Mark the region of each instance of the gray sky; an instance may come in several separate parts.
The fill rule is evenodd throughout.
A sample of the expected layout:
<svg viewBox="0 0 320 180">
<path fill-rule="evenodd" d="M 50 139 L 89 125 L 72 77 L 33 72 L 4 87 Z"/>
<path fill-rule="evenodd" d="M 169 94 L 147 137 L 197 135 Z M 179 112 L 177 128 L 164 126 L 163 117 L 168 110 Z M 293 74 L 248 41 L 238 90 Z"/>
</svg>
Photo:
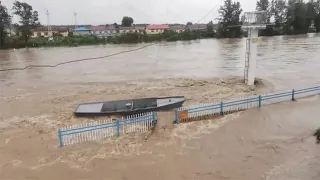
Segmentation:
<svg viewBox="0 0 320 180">
<path fill-rule="evenodd" d="M 33 6 L 33 8 L 39 12 L 39 17 L 42 24 L 47 24 L 47 19 L 45 13 L 47 8 L 50 13 L 50 24 L 74 24 L 74 19 L 73 12 L 78 12 L 77 20 L 78 24 L 92 24 L 94 25 L 112 23 L 116 22 L 120 23 L 123 16 L 130 16 L 134 18 L 135 23 L 149 23 L 153 24 L 170 23 L 185 23 L 189 21 L 194 22 L 198 21 L 214 7 L 218 4 L 223 4 L 221 0 L 23 0 Z M 255 9 L 256 1 L 254 0 L 239 0 L 244 11 L 251 11 Z M 216 18 L 218 14 L 217 11 L 217 9 L 201 22 L 206 23 Z M 2 0 L 2 3 L 7 6 L 8 10 L 12 8 L 12 4 L 14 0 Z"/>
</svg>

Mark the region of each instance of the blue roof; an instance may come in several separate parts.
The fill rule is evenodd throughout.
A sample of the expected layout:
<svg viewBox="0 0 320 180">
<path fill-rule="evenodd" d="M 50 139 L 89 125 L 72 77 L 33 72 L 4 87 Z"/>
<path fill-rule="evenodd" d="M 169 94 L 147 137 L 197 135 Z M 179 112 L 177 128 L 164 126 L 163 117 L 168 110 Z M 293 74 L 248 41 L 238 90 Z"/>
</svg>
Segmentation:
<svg viewBox="0 0 320 180">
<path fill-rule="evenodd" d="M 85 27 L 78 27 L 74 29 L 72 30 L 74 31 L 89 31 L 89 29 Z"/>
</svg>

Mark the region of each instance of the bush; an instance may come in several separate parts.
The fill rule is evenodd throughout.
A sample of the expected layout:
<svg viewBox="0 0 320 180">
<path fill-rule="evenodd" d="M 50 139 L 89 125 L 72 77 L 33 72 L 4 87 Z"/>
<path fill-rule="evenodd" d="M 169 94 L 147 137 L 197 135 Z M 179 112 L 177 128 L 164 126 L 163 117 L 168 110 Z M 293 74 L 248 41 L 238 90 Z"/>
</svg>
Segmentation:
<svg viewBox="0 0 320 180">
<path fill-rule="evenodd" d="M 64 36 L 57 35 L 53 37 L 53 41 L 48 41 L 48 38 L 42 37 L 32 38 L 25 44 L 24 40 L 18 37 L 14 38 L 8 38 L 5 44 L 6 44 L 5 48 L 15 48 L 34 47 L 57 46 L 70 46 L 75 47 L 81 45 L 94 45 L 112 43 L 110 44 L 131 43 L 137 43 L 148 42 L 161 41 L 165 40 L 168 41 L 191 40 L 200 39 L 198 38 L 214 37 L 215 33 L 201 32 L 187 30 L 181 33 L 180 34 L 174 31 L 170 30 L 166 30 L 161 34 L 155 34 L 149 35 L 145 33 L 142 34 L 138 33 L 132 33 L 122 34 L 118 36 L 110 37 L 102 37 L 102 38 L 92 35 L 79 36 L 75 36 L 71 35 L 67 37 L 62 37 Z"/>
</svg>

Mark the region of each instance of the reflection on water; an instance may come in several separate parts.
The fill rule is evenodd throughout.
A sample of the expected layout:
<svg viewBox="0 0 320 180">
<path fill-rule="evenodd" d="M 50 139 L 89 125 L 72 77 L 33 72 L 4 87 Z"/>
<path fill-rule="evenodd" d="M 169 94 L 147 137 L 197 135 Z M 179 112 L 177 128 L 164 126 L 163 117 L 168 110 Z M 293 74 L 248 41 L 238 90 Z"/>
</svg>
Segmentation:
<svg viewBox="0 0 320 180">
<path fill-rule="evenodd" d="M 0 81 L 2 86 L 10 84 L 14 84 L 18 86 L 24 86 L 28 82 L 32 82 L 39 85 L 44 84 L 48 84 L 53 85 L 61 83 L 78 82 L 100 82 L 124 80 L 147 78 L 165 78 L 174 77 L 207 78 L 227 76 L 242 76 L 244 65 L 245 39 L 210 39 L 186 42 L 172 42 L 164 43 L 134 52 L 103 59 L 66 65 L 55 68 L 30 69 L 23 71 L 0 72 Z M 320 38 L 318 34 L 311 34 L 309 35 L 269 37 L 261 37 L 258 46 L 257 76 L 263 78 L 273 81 L 278 89 L 281 89 L 315 84 L 319 82 L 320 73 L 316 73 L 320 66 L 317 60 L 317 56 L 320 51 Z M 0 55 L 1 59 L 0 64 L 1 68 L 22 67 L 33 64 L 43 65 L 48 64 L 52 65 L 58 63 L 77 59 L 101 56 L 135 48 L 143 45 L 114 45 L 96 46 L 72 48 L 49 48 L 27 49 L 0 51 Z"/>
</svg>

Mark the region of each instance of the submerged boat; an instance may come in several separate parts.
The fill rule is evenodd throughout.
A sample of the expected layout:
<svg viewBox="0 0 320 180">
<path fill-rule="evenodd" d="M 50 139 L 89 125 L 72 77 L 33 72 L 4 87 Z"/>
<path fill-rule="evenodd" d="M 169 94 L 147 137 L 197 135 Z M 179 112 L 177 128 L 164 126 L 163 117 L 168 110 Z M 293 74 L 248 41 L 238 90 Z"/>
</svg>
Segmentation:
<svg viewBox="0 0 320 180">
<path fill-rule="evenodd" d="M 185 100 L 185 96 L 174 96 L 172 97 L 154 98 L 134 99 L 114 101 L 101 102 L 89 103 L 79 104 L 76 109 L 74 113 L 77 116 L 97 116 L 120 115 L 128 115 L 148 112 L 157 111 L 170 110 L 181 107 Z"/>
</svg>

